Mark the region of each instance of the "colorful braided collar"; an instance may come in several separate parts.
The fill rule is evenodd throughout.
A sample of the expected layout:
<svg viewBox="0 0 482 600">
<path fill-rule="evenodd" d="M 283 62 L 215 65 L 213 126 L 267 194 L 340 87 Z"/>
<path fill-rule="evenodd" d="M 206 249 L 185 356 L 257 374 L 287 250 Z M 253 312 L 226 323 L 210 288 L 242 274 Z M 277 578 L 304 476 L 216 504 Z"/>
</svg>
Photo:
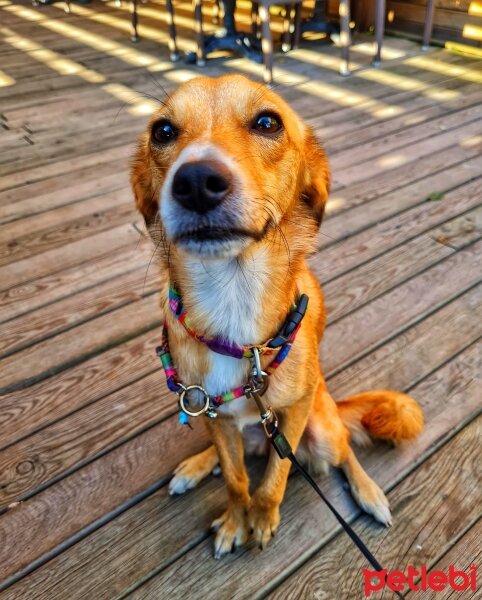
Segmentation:
<svg viewBox="0 0 482 600">
<path fill-rule="evenodd" d="M 205 336 L 197 333 L 193 328 L 188 317 L 186 308 L 183 303 L 181 295 L 172 283 L 169 287 L 168 297 L 170 309 L 175 317 L 183 326 L 189 335 L 200 342 L 204 344 L 214 352 L 240 359 L 253 357 L 253 349 L 257 349 L 260 354 L 269 355 L 273 353 L 275 348 L 279 347 L 287 341 L 298 327 L 306 311 L 308 301 L 308 297 L 304 294 L 300 296 L 297 304 L 293 305 L 287 319 L 278 333 L 274 338 L 270 338 L 265 344 L 241 345 L 218 336 L 211 338 Z"/>
<path fill-rule="evenodd" d="M 169 390 L 175 393 L 179 393 L 184 387 L 181 383 L 170 352 L 168 337 L 168 331 L 166 323 L 164 322 L 161 345 L 155 350 L 159 357 L 166 376 L 166 382 Z M 293 333 L 290 340 L 286 341 L 279 349 L 275 357 L 265 370 L 266 374 L 270 375 L 278 368 L 288 355 L 300 326 L 300 324 Z M 210 396 L 211 403 L 215 408 L 236 399 L 243 397 L 246 392 L 246 384 L 232 389 L 222 394 L 214 396 Z"/>
<path fill-rule="evenodd" d="M 305 294 L 299 296 L 297 304 L 293 306 L 284 323 L 276 335 L 265 343 L 260 345 L 242 346 L 218 337 L 210 338 L 197 334 L 190 325 L 181 296 L 172 284 L 169 289 L 169 305 L 174 315 L 181 323 L 190 336 L 204 344 L 214 352 L 240 359 L 245 358 L 253 358 L 257 348 L 260 354 L 267 355 L 277 353 L 265 370 L 267 376 L 271 375 L 287 357 L 301 325 L 302 320 L 307 310 L 308 298 Z M 182 398 L 187 388 L 181 383 L 170 352 L 167 323 L 163 325 L 161 344 L 156 350 L 165 373 L 167 385 L 170 390 L 180 396 L 180 423 L 188 423 L 188 416 L 183 410 Z M 203 390 L 207 400 L 208 416 L 215 416 L 215 409 L 224 404 L 247 395 L 247 384 L 232 389 L 222 394 L 210 396 Z M 200 386 L 191 386 L 201 390 Z"/>
</svg>

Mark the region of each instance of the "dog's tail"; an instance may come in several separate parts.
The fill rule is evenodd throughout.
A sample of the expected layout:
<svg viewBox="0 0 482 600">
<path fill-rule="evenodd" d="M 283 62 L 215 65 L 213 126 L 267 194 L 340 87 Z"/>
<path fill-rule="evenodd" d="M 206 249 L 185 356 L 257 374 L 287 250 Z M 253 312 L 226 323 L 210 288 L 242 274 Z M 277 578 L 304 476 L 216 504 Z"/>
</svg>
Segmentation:
<svg viewBox="0 0 482 600">
<path fill-rule="evenodd" d="M 424 418 L 422 409 L 418 402 L 406 394 L 390 390 L 378 390 L 357 394 L 337 403 L 338 408 L 342 421 L 349 430 L 355 443 L 364 444 L 370 441 L 368 435 L 375 438 L 397 442 L 414 438 L 421 433 L 424 425 Z"/>
</svg>

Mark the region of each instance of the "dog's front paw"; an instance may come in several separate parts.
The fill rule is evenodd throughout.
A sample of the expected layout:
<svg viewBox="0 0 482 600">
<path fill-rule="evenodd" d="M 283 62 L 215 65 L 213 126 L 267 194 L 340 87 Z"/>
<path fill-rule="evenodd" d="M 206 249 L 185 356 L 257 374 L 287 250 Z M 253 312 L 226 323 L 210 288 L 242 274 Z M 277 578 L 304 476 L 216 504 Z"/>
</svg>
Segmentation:
<svg viewBox="0 0 482 600">
<path fill-rule="evenodd" d="M 234 552 L 240 546 L 246 543 L 248 537 L 247 526 L 247 522 L 244 508 L 228 508 L 221 516 L 213 522 L 211 528 L 216 531 L 214 546 L 214 558 L 218 559 L 229 552 Z"/>
<path fill-rule="evenodd" d="M 186 459 L 178 465 L 169 484 L 169 494 L 174 495 L 183 494 L 188 490 L 194 488 L 199 482 L 210 474 L 218 465 L 218 459 L 217 454 L 213 446 L 211 446 L 202 452 Z"/>
<path fill-rule="evenodd" d="M 261 549 L 264 549 L 276 532 L 280 522 L 280 516 L 279 505 L 268 504 L 254 500 L 248 513 L 248 523 L 255 541 Z"/>
<path fill-rule="evenodd" d="M 392 519 L 389 506 L 389 502 L 381 488 L 373 481 L 367 477 L 367 481 L 360 487 L 351 486 L 352 493 L 359 506 L 366 512 L 374 517 L 379 522 L 388 527 L 392 526 Z"/>
</svg>

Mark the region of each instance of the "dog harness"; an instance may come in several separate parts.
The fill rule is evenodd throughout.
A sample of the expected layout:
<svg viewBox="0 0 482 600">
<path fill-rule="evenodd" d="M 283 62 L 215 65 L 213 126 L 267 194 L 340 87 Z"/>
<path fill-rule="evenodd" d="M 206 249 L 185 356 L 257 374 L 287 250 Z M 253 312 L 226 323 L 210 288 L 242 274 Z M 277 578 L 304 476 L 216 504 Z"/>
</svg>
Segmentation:
<svg viewBox="0 0 482 600">
<path fill-rule="evenodd" d="M 219 337 L 209 338 L 194 331 L 190 323 L 186 308 L 182 301 L 182 297 L 174 285 L 170 285 L 168 294 L 169 304 L 172 313 L 191 337 L 204 344 L 211 350 L 217 353 L 239 359 L 247 358 L 253 361 L 256 372 L 263 380 L 263 384 L 266 390 L 268 378 L 281 364 L 287 357 L 298 332 L 307 309 L 308 297 L 304 294 L 299 295 L 296 303 L 292 307 L 284 323 L 276 335 L 263 344 L 256 344 L 243 346 Z M 197 416 L 204 414 L 212 418 L 217 417 L 216 408 L 233 400 L 243 397 L 253 389 L 252 382 L 237 387 L 215 396 L 210 396 L 201 385 L 184 385 L 180 380 L 170 352 L 167 323 L 165 321 L 162 332 L 161 345 L 156 348 L 156 353 L 159 357 L 165 373 L 168 388 L 179 396 L 180 418 L 181 423 L 188 423 L 188 416 Z M 195 390 L 204 397 L 202 409 L 195 411 L 189 408 L 188 394 L 191 390 Z M 260 369 L 259 356 L 276 354 L 264 372 Z"/>
</svg>

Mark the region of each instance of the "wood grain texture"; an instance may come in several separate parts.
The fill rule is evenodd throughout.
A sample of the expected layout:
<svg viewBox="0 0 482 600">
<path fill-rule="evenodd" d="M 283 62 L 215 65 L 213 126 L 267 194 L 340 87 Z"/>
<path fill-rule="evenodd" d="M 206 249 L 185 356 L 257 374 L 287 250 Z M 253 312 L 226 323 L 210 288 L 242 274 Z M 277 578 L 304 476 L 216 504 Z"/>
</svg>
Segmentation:
<svg viewBox="0 0 482 600">
<path fill-rule="evenodd" d="M 435 264 L 482 237 L 482 208 L 477 208 L 440 226 L 406 242 L 402 245 L 377 257 L 353 271 L 343 274 L 323 287 L 327 312 L 328 322 L 332 323 L 346 314 L 368 302 Z M 318 259 L 318 266 L 321 261 L 322 255 Z"/>
<path fill-rule="evenodd" d="M 132 594 L 128 598 L 157 598 L 172 594 L 176 599 L 188 595 L 196 597 L 209 596 L 211 578 L 216 578 L 216 594 L 231 598 L 261 598 L 276 583 L 277 575 L 294 570 L 327 542 L 339 528 L 315 495 L 306 486 L 306 482 L 296 475 L 290 479 L 286 496 L 282 506 L 282 525 L 267 549 L 262 553 L 251 544 L 221 562 L 212 560 L 212 538 L 204 541 L 185 554 Z M 384 489 L 390 489 L 424 461 L 427 451 L 431 453 L 479 411 L 477 396 L 479 383 L 474 380 L 474 370 L 480 363 L 480 354 L 476 348 L 460 357 L 435 373 L 411 392 L 422 402 L 429 425 L 415 443 L 396 449 L 378 447 L 358 454 L 367 470 Z M 323 482 L 322 489 L 345 517 L 351 518 L 360 514 L 338 480 L 336 485 L 331 477 Z M 368 528 L 376 541 L 371 544 L 375 550 L 387 534 L 380 527 L 367 519 Z M 193 492 L 193 503 L 206 502 L 201 490 Z M 477 444 L 471 447 L 470 461 L 477 459 Z M 450 481 L 450 489 L 457 486 L 455 476 Z M 437 469 L 445 470 L 444 462 L 440 461 Z M 293 540 L 296 540 L 296 553 L 293 553 Z M 479 510 L 472 504 L 471 511 Z M 444 398 L 442 411 L 440 400 Z"/>
<path fill-rule="evenodd" d="M 426 201 L 430 194 L 434 192 L 445 193 L 477 177 L 482 167 L 482 162 L 478 148 L 472 148 L 452 147 L 435 155 L 431 163 L 432 170 L 427 173 L 422 169 L 417 168 L 417 181 L 413 183 L 408 176 L 403 184 L 393 190 L 378 196 L 372 190 L 364 203 L 358 203 L 358 192 L 354 187 L 349 194 L 347 190 L 339 195 L 334 195 L 331 209 L 329 200 L 327 207 L 327 219 L 323 222 L 318 246 L 322 248 L 332 244 L 339 239 L 350 236 L 370 226 L 375 222 L 382 222 L 399 212 L 409 209 Z"/>
<path fill-rule="evenodd" d="M 73 364 L 148 330 L 160 326 L 161 318 L 156 295 L 152 295 L 133 302 L 119 309 L 84 323 L 53 338 L 48 339 L 18 353 L 8 356 L 2 360 L 2 385 L 0 393 L 21 389 L 34 382 L 51 375 Z"/>
<path fill-rule="evenodd" d="M 112 252 L 108 246 L 100 249 L 99 253 L 90 259 L 60 271 L 45 275 L 20 284 L 14 285 L 0 293 L 0 321 L 6 321 L 63 299 L 79 293 L 90 288 L 92 291 L 99 284 L 122 275 L 127 275 L 127 271 L 139 269 L 143 265 L 148 276 L 151 271 L 156 271 L 156 264 L 151 264 L 147 273 L 146 255 L 141 248 L 142 244 L 131 243 L 125 248 L 114 248 Z M 147 257 L 148 261 L 153 253 L 149 253 Z M 65 317 L 71 318 L 72 314 Z"/>
<path fill-rule="evenodd" d="M 431 571 L 441 570 L 447 573 L 449 567 L 453 566 L 458 570 L 464 571 L 468 573 L 471 566 L 474 565 L 478 566 L 481 564 L 482 552 L 480 541 L 482 534 L 482 521 L 479 519 L 452 547 L 441 559 L 432 566 Z M 408 591 L 406 597 L 411 599 L 418 596 L 421 600 L 436 600 L 442 596 L 445 600 L 459 598 L 461 597 L 461 591 L 450 590 L 444 590 L 443 597 L 439 591 L 432 590 L 420 591 Z"/>
<path fill-rule="evenodd" d="M 467 527 L 480 516 L 479 493 L 474 478 L 482 475 L 477 457 L 482 427 L 482 419 L 478 419 L 469 425 L 388 494 L 394 517 L 394 527 L 382 532 L 374 530 L 366 516 L 358 520 L 355 529 L 369 547 L 376 548 L 379 559 L 389 570 L 399 570 L 406 572 L 408 565 L 432 567 Z M 286 581 L 268 598 L 288 600 L 302 597 L 311 598 L 339 598 L 343 600 L 364 599 L 364 578 L 362 572 L 367 566 L 366 560 L 362 557 L 346 535 L 340 534 L 311 559 L 292 577 Z M 372 594 L 373 599 L 380 599 L 383 594 Z M 444 593 L 434 597 L 450 597 Z M 385 597 L 391 593 L 386 589 Z"/>
<path fill-rule="evenodd" d="M 86 211 L 84 215 L 68 220 L 68 216 L 62 215 L 58 217 L 49 213 L 38 216 L 40 221 L 47 220 L 52 216 L 52 226 L 36 231 L 28 232 L 28 223 L 21 222 L 10 225 L 13 234 L 8 241 L 0 241 L 0 266 L 4 265 L 46 252 L 59 247 L 87 238 L 114 227 L 133 222 L 137 216 L 134 209 L 131 196 L 122 191 L 112 192 L 103 197 L 96 198 L 91 201 L 84 201 L 90 205 L 86 208 L 83 202 L 74 205 L 61 208 L 52 212 L 69 213 L 82 213 Z M 17 235 L 16 229 L 27 231 L 24 235 Z M 55 223 L 59 217 L 59 224 Z"/>
<path fill-rule="evenodd" d="M 149 270 L 147 261 L 142 267 L 99 284 L 93 289 L 89 289 L 39 309 L 27 315 L 23 315 L 0 326 L 0 356 L 10 354 L 60 332 L 64 331 L 90 319 L 119 308 L 152 294 L 159 289 L 159 277 L 156 269 Z"/>
<path fill-rule="evenodd" d="M 319 262 L 314 267 L 316 274 L 323 284 L 344 272 L 360 265 L 374 256 L 392 248 L 466 211 L 478 206 L 482 189 L 482 180 L 474 180 L 447 193 L 439 202 L 421 202 L 416 206 L 364 230 L 348 239 L 328 247 L 321 252 Z"/>
<path fill-rule="evenodd" d="M 4 43 L 0 32 L 1 69 L 15 78 L 15 85 L 0 88 L 0 216 L 3 226 L 0 235 L 0 268 L 0 349 L 3 353 L 0 404 L 0 587 L 0 598 L 45 599 L 123 598 L 136 589 L 150 598 L 260 597 L 316 553 L 336 547 L 327 543 L 338 531 L 297 476 L 291 478 L 279 535 L 263 555 L 250 546 L 219 564 L 211 559 L 212 544 L 207 529 L 226 501 L 222 480 L 210 478 L 184 498 L 169 498 L 166 483 L 177 462 L 207 444 L 203 431 L 178 427 L 173 396 L 166 392 L 155 351 L 159 334 L 155 268 L 151 268 L 144 289 L 143 272 L 151 253 L 134 227 L 126 170 L 137 133 L 144 129 L 148 116 L 130 114 L 127 104 L 75 74 L 61 75 L 34 55 Z M 422 69 L 412 61 L 419 48 L 406 40 L 387 40 L 386 48 L 400 54 L 377 71 L 366 69 L 371 59 L 366 47 L 353 47 L 352 58 L 363 67 L 346 80 L 338 77 L 339 48 L 309 41 L 279 62 L 281 86 L 277 90 L 312 124 L 332 155 L 335 183 L 318 255 L 312 261 L 325 284 L 332 325 L 328 327 L 326 367 L 330 388 L 336 398 L 377 386 L 409 390 L 423 405 L 429 426 L 416 444 L 395 448 L 379 445 L 358 454 L 371 473 L 387 490 L 416 475 L 415 470 L 474 418 L 480 407 L 480 350 L 482 294 L 474 265 L 479 253 L 480 149 L 476 138 L 480 133 L 476 61 L 435 49 L 426 56 L 447 65 L 443 71 Z M 181 63 L 172 67 L 166 60 L 164 12 L 158 1 L 138 7 L 145 34 L 140 45 L 130 45 L 128 5 L 76 8 L 67 16 L 61 4 L 33 9 L 43 23 L 35 23 L 0 8 L 2 25 L 128 89 L 164 97 L 153 77 L 168 91 L 198 70 Z M 360 513 L 334 476 L 322 484 L 346 516 L 356 518 Z M 208 62 L 207 75 L 260 68 L 244 60 L 228 57 Z M 176 5 L 181 44 L 192 43 L 192 5 L 184 0 Z M 248 27 L 249 3 L 239 2 L 241 27 Z M 441 202 L 424 202 L 431 192 L 445 193 Z M 44 27 L 47 21 L 66 26 L 57 32 Z M 454 525 L 451 544 L 466 533 Z M 66 31 L 88 32 L 97 37 L 69 36 Z M 382 534 L 364 518 L 367 525 L 378 542 Z M 249 462 L 254 479 L 263 465 Z M 454 69 L 470 69 L 470 77 L 459 77 Z M 404 515 L 404 502 L 416 501 L 405 497 L 395 507 Z M 112 112 L 126 106 L 116 120 Z M 205 6 L 208 24 L 212 6 Z"/>
<path fill-rule="evenodd" d="M 67 243 L 61 247 L 52 249 L 35 256 L 20 260 L 10 264 L 0 267 L 0 285 L 3 290 L 49 275 L 60 272 L 74 266 L 96 258 L 105 253 L 114 253 L 120 249 L 124 249 L 129 246 L 134 249 L 139 239 L 139 232 L 130 224 L 123 224 L 108 230 L 71 243 Z"/>
<path fill-rule="evenodd" d="M 13 443 L 16 439 L 24 437 L 102 398 L 159 369 L 159 362 L 154 350 L 159 342 L 159 330 L 154 330 L 96 355 L 56 375 L 29 387 L 28 391 L 18 390 L 0 396 L 1 431 L 0 440 L 0 448 Z"/>
<path fill-rule="evenodd" d="M 4 580 L 83 529 L 106 515 L 170 474 L 182 457 L 201 450 L 208 444 L 201 423 L 196 428 L 196 435 L 188 429 L 180 426 L 176 416 L 135 437 L 102 458 L 90 464 L 41 492 L 28 501 L 12 508 L 0 517 L 0 551 L 2 555 L 0 563 L 0 581 Z"/>
<path fill-rule="evenodd" d="M 394 335 L 401 330 L 413 323 L 419 321 L 449 300 L 455 297 L 464 290 L 468 289 L 480 281 L 480 268 L 479 261 L 482 242 L 478 242 L 471 246 L 454 254 L 445 260 L 338 321 L 326 331 L 321 346 L 322 362 L 329 371 L 334 368 L 330 350 L 334 345 L 342 346 L 341 355 L 336 356 L 342 368 L 362 353 Z M 349 343 L 342 342 L 349 339 Z"/>
<path fill-rule="evenodd" d="M 29 586 L 34 586 L 40 599 L 81 598 L 94 592 L 99 599 L 120 598 L 133 582 L 148 577 L 155 569 L 162 572 L 147 589 L 151 598 L 192 596 L 209 597 L 209 575 L 201 577 L 201 573 L 216 569 L 217 596 L 248 598 L 269 584 L 275 573 L 280 573 L 293 562 L 292 553 L 288 551 L 294 535 L 298 545 L 297 562 L 313 546 L 332 536 L 336 526 L 330 518 L 320 520 L 319 500 L 307 491 L 304 482 L 292 476 L 283 508 L 283 524 L 278 534 L 263 554 L 251 546 L 220 562 L 212 560 L 211 538 L 202 542 L 211 521 L 222 509 L 225 499 L 222 481 L 210 479 L 182 498 L 168 498 L 164 488 L 54 559 L 11 588 L 6 597 L 21 598 Z M 417 386 L 413 393 L 423 404 L 426 418 L 430 425 L 416 444 L 393 449 L 380 446 L 362 454 L 363 462 L 379 482 L 389 487 L 423 459 L 424 454 L 441 445 L 452 432 L 463 425 L 478 409 L 478 383 L 472 379 L 480 365 L 480 351 L 473 346 Z M 323 482 L 323 489 L 347 514 L 356 515 L 358 511 L 341 487 L 330 479 Z M 91 575 L 93 567 L 104 575 L 94 581 Z M 371 529 L 379 532 L 380 528 L 370 523 Z M 244 576 L 248 569 L 251 574 L 249 580 Z M 445 398 L 442 407 L 439 398 Z M 258 569 L 250 570 L 255 563 Z"/>
</svg>

